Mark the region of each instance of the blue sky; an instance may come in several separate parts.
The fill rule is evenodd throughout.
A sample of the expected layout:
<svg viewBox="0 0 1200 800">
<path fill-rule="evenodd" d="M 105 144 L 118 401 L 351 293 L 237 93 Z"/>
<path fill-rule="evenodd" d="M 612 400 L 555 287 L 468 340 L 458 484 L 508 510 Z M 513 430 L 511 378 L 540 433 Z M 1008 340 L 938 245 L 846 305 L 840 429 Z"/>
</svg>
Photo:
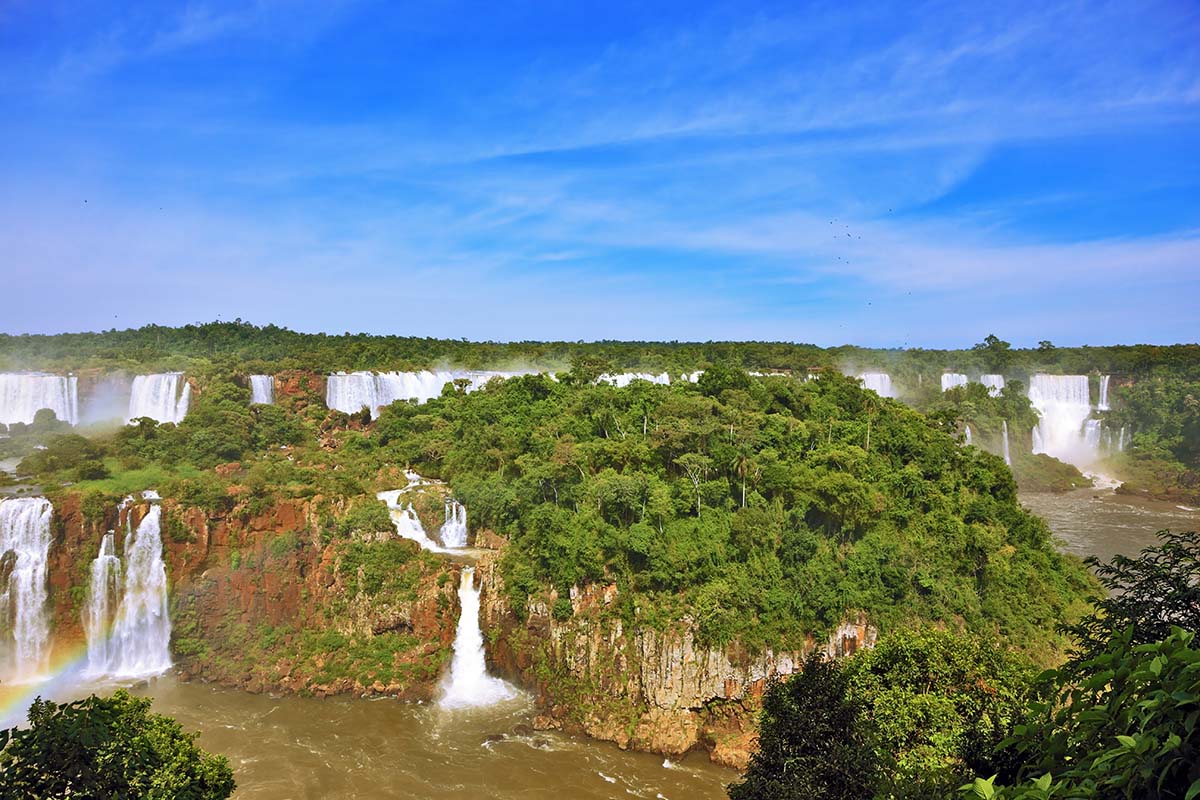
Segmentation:
<svg viewBox="0 0 1200 800">
<path fill-rule="evenodd" d="M 1200 328 L 1200 6 L 1194 2 L 892 3 L 523 3 L 259 2 L 127 3 L 0 0 L 0 331 L 49 332 L 240 318 L 310 331 L 394 333 L 480 339 L 759 339 L 924 347 L 970 345 L 991 331 L 1017 344 L 1197 341 Z"/>
</svg>

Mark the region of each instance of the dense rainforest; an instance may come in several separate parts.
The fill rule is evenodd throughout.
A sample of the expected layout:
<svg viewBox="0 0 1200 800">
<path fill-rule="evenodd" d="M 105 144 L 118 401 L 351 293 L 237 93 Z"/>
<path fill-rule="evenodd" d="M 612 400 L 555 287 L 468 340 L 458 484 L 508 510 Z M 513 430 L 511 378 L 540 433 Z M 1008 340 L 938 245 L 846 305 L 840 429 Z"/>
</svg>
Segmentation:
<svg viewBox="0 0 1200 800">
<path fill-rule="evenodd" d="M 48 335 L 0 335 L 0 370 L 25 369 L 63 370 L 96 367 L 153 370 L 178 368 L 200 373 L 210 363 L 252 372 L 302 368 L 316 371 L 418 369 L 448 364 L 467 369 L 514 365 L 565 370 L 575 359 L 605 360 L 625 371 L 686 373 L 718 362 L 752 370 L 806 370 L 825 367 L 889 370 L 901 383 L 914 383 L 917 374 L 935 375 L 948 368 L 962 372 L 1002 372 L 1019 376 L 1041 370 L 1060 373 L 1100 372 L 1124 376 L 1145 375 L 1160 368 L 1186 380 L 1200 380 L 1200 344 L 1058 347 L 1043 341 L 1037 348 L 1015 349 L 994 336 L 968 349 L 875 349 L 850 346 L 822 348 L 815 345 L 780 342 L 652 342 L 620 341 L 574 342 L 482 342 L 345 332 L 339 335 L 302 333 L 273 325 L 261 326 L 239 320 L 170 327 L 151 325 L 136 329 Z"/>
<path fill-rule="evenodd" d="M 863 614 L 884 631 L 925 619 L 1003 637 L 1046 660 L 1060 650 L 1053 623 L 1080 611 L 1089 584 L 1080 565 L 1054 551 L 1045 525 L 1019 507 L 1011 474 L 1000 458 L 976 448 L 963 448 L 934 422 L 896 401 L 880 398 L 835 371 L 806 382 L 780 376 L 754 377 L 736 368 L 711 366 L 697 382 L 664 386 L 638 381 L 626 389 L 592 382 L 595 375 L 583 361 L 556 381 L 542 374 L 495 381 L 471 394 L 453 385 L 427 404 L 394 403 L 376 419 L 326 410 L 315 395 L 294 397 L 278 406 L 252 405 L 237 376 L 212 377 L 196 395 L 193 409 L 178 426 L 145 420 L 94 440 L 71 432 L 54 435 L 22 461 L 18 471 L 39 476 L 53 496 L 64 482 L 98 506 L 145 487 L 214 511 L 229 510 L 238 499 L 261 505 L 276 497 L 320 496 L 348 507 L 375 507 L 380 473 L 401 466 L 445 481 L 471 512 L 472 524 L 511 539 L 502 567 L 515 607 L 546 588 L 564 595 L 575 585 L 615 581 L 629 604 L 621 610 L 640 625 L 667 625 L 686 616 L 695 620 L 702 641 L 719 646 L 735 640 L 752 647 L 798 646 L 811 634 L 827 631 L 850 615 Z"/>
<path fill-rule="evenodd" d="M 244 576 L 336 558 L 334 582 L 371 601 L 393 592 L 414 594 L 421 574 L 444 588 L 451 577 L 433 557 L 387 535 L 393 522 L 375 492 L 399 488 L 407 469 L 438 481 L 469 509 L 472 537 L 500 544 L 496 570 L 508 605 L 518 617 L 544 607 L 557 623 L 569 625 L 587 588 L 613 587 L 617 601 L 598 613 L 630 630 L 691 630 L 699 646 L 729 653 L 802 652 L 847 621 L 868 624 L 879 636 L 877 646 L 834 668 L 811 663 L 803 674 L 768 694 L 764 729 L 805 730 L 819 710 L 817 732 L 830 745 L 809 762 L 847 758 L 864 770 L 849 796 L 940 797 L 978 775 L 978 796 L 1034 778 L 1057 736 L 1078 752 L 1088 746 L 1077 720 L 1032 719 L 1063 709 L 1050 700 L 1078 690 L 1079 674 L 1037 679 L 1040 668 L 1062 665 L 1080 640 L 1102 591 L 1081 562 L 1057 552 L 1044 523 L 1020 507 L 1014 474 L 1040 472 L 1069 485 L 1079 472 L 1015 444 L 1011 469 L 998 454 L 1001 424 L 1022 435 L 1038 422 L 1020 377 L 1038 369 L 1119 375 L 1106 420 L 1133 428 L 1132 446 L 1118 457 L 1150 471 L 1170 468 L 1176 482 L 1196 470 L 1200 354 L 1195 346 L 1013 350 L 995 337 L 965 351 L 873 351 L 765 343 L 631 343 L 489 344 L 370 336 L 313 336 L 235 323 L 50 337 L 5 337 L 0 342 L 3 368 L 187 370 L 194 389 L 190 411 L 177 425 L 144 418 L 122 427 L 70 427 L 41 411 L 32 425 L 13 425 L 0 451 L 21 458 L 16 472 L 55 502 L 96 520 L 128 494 L 155 488 L 169 504 L 163 535 L 180 543 L 196 538 L 188 520 L 250 519 L 290 501 L 310 504 L 319 523 L 316 538 L 284 530 L 250 561 L 234 549 L 223 569 Z M 280 624 L 245 630 L 222 645 L 194 619 L 194 609 L 180 607 L 174 645 L 185 661 L 239 650 L 245 662 L 314 664 L 330 678 L 403 680 L 387 642 L 417 648 L 414 633 L 323 635 Z M 464 367 L 546 366 L 558 372 L 497 379 L 474 391 L 450 382 L 436 398 L 347 413 L 326 408 L 323 374 L 335 369 L 416 369 L 445 362 Z M 1135 643 L 1110 630 L 1094 638 L 1090 659 L 1130 651 L 1148 665 L 1160 656 L 1179 692 L 1194 692 L 1194 644 L 1185 632 L 1162 631 Z M 885 366 L 896 376 L 916 376 L 902 402 L 870 392 L 842 371 Z M 973 383 L 941 392 L 935 377 L 944 369 L 1002 371 L 1011 379 L 999 394 Z M 685 372 L 704 369 L 695 382 L 608 384 L 597 376 L 620 370 Z M 248 376 L 261 371 L 287 387 L 270 405 L 251 405 Z M 800 797 L 801 783 L 774 794 L 768 777 L 736 797 Z M 1091 688 L 1077 703 L 1123 703 Z M 1110 796 L 1042 793 L 1031 783 L 1019 797 Z M 444 643 L 424 657 L 434 672 L 445 656 Z M 979 446 L 963 446 L 969 424 Z M 546 674 L 543 690 L 564 687 Z"/>
</svg>

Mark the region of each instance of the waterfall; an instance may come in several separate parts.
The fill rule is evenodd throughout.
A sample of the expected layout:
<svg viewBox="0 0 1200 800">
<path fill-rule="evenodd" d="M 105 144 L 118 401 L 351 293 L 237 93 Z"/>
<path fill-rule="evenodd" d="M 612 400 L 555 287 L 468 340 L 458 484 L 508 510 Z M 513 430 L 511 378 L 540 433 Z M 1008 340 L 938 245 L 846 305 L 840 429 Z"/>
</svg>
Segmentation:
<svg viewBox="0 0 1200 800">
<path fill-rule="evenodd" d="M 864 388 L 870 390 L 874 391 L 881 397 L 885 397 L 892 398 L 896 397 L 893 387 L 891 378 L 888 373 L 878 372 L 864 372 L 858 376 Z"/>
<path fill-rule="evenodd" d="M 135 531 L 127 518 L 124 552 L 126 562 L 123 589 L 109 641 L 105 644 L 106 658 L 100 673 L 117 677 L 143 677 L 163 672 L 171 666 L 169 651 L 170 627 L 167 593 L 167 582 L 160 528 L 161 507 L 154 503 Z"/>
<path fill-rule="evenodd" d="M 273 376 L 267 375 L 249 375 L 251 394 L 251 404 L 259 404 L 270 405 L 274 403 L 274 380 Z"/>
<path fill-rule="evenodd" d="M 483 637 L 479 622 L 480 596 L 474 585 L 474 567 L 466 567 L 462 570 L 458 594 L 461 608 L 453 649 L 453 655 L 449 673 L 443 684 L 443 694 L 439 704 L 445 708 L 458 708 L 487 705 L 515 697 L 516 692 L 508 683 L 487 674 Z"/>
<path fill-rule="evenodd" d="M 399 496 L 417 483 L 410 477 L 410 484 L 407 488 L 380 492 L 375 495 L 387 505 L 389 513 L 398 535 L 416 542 L 424 549 L 440 553 L 442 549 L 428 537 L 412 504 L 401 506 L 398 501 Z"/>
<path fill-rule="evenodd" d="M 130 396 L 127 423 L 142 417 L 148 417 L 162 423 L 169 422 L 178 424 L 186 416 L 190 402 L 191 386 L 184 378 L 183 373 L 168 373 L 137 376 L 133 379 Z"/>
<path fill-rule="evenodd" d="M 444 546 L 448 548 L 463 548 L 467 546 L 468 532 L 465 507 L 455 500 L 447 498 L 445 505 L 445 521 L 439 532 L 439 536 Z"/>
<path fill-rule="evenodd" d="M 467 392 L 479 390 L 494 378 L 508 378 L 531 373 L 510 371 L 426 371 L 416 372 L 396 372 L 378 373 L 366 372 L 338 373 L 327 376 L 326 404 L 328 408 L 349 413 L 357 413 L 364 407 L 369 407 L 372 417 L 377 417 L 381 408 L 399 400 L 423 403 L 440 396 L 446 384 L 461 379 L 467 380 Z"/>
<path fill-rule="evenodd" d="M 34 679 L 46 669 L 49 652 L 49 625 L 47 617 L 47 563 L 51 540 L 50 523 L 53 510 L 49 500 L 39 498 L 12 498 L 0 500 L 0 679 L 18 682 Z"/>
<path fill-rule="evenodd" d="M 1126 426 L 1122 426 L 1119 432 L 1118 443 L 1117 447 L 1118 451 L 1123 452 L 1126 448 L 1131 440 L 1131 436 L 1128 431 Z"/>
<path fill-rule="evenodd" d="M 959 386 L 964 386 L 968 383 L 968 379 L 965 374 L 957 373 L 943 373 L 941 376 L 941 387 L 943 392 Z"/>
<path fill-rule="evenodd" d="M 600 376 L 597 380 L 598 383 L 608 383 L 620 388 L 626 387 L 635 380 L 642 380 L 661 385 L 670 385 L 670 373 L 664 372 L 659 374 L 643 373 L 631 373 L 607 374 Z M 696 373 L 697 379 L 700 373 Z"/>
<path fill-rule="evenodd" d="M 1099 400 L 1097 410 L 1105 411 L 1110 409 L 1108 398 L 1110 375 L 1104 375 L 1100 377 L 1099 388 Z"/>
<path fill-rule="evenodd" d="M 44 408 L 51 409 L 59 420 L 75 425 L 78 421 L 77 377 L 39 373 L 0 373 L 0 424 L 9 425 L 16 423 L 31 424 L 37 411 Z"/>
<path fill-rule="evenodd" d="M 1029 399 L 1041 418 L 1033 433 L 1033 453 L 1044 453 L 1079 467 L 1088 466 L 1098 458 L 1099 426 L 1085 425 L 1091 414 L 1089 383 L 1086 375 L 1055 375 L 1037 374 L 1032 377 L 1029 390 Z"/>
<path fill-rule="evenodd" d="M 1005 385 L 1005 379 L 1003 375 L 995 374 L 983 374 L 980 379 L 980 383 L 986 387 L 990 395 L 994 397 L 1000 395 Z"/>
<path fill-rule="evenodd" d="M 965 425 L 965 445 L 972 445 L 972 432 L 969 425 Z"/>
<path fill-rule="evenodd" d="M 114 612 L 120 599 L 121 583 L 121 563 L 115 552 L 115 538 L 113 530 L 103 536 L 99 553 L 92 563 L 88 602 L 85 608 L 83 621 L 87 646 L 87 673 L 95 675 L 103 674 L 106 670 L 112 655 L 108 635 Z"/>
<path fill-rule="evenodd" d="M 1008 428 L 1006 420 L 1002 420 L 1002 437 L 1003 457 L 1006 464 L 1011 466 L 1011 458 L 1010 454 Z"/>
</svg>

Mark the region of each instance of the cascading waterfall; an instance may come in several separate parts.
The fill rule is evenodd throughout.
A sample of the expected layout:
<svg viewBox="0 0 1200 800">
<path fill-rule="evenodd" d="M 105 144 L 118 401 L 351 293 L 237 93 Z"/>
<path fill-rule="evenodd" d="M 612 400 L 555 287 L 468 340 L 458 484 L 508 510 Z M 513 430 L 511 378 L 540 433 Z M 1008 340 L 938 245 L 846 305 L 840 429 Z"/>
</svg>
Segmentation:
<svg viewBox="0 0 1200 800">
<path fill-rule="evenodd" d="M 995 374 L 983 374 L 980 379 L 980 383 L 987 388 L 990 395 L 994 397 L 1001 394 L 1005 385 L 1005 379 L 1003 375 Z"/>
<path fill-rule="evenodd" d="M 356 413 L 366 406 L 373 417 L 377 417 L 381 408 L 399 400 L 423 403 L 441 395 L 444 385 L 460 379 L 467 380 L 466 391 L 476 391 L 495 378 L 504 379 L 531 373 L 516 371 L 425 371 L 416 372 L 394 372 L 380 373 L 366 372 L 338 373 L 327 376 L 326 404 L 328 408 L 349 413 Z"/>
<path fill-rule="evenodd" d="M 270 405 L 274 403 L 274 380 L 273 376 L 267 375 L 251 375 L 249 377 L 251 392 L 251 404 L 257 404 Z"/>
<path fill-rule="evenodd" d="M 665 372 L 659 374 L 645 373 L 633 373 L 607 374 L 601 376 L 596 381 L 602 383 L 608 383 L 620 388 L 626 387 L 635 380 L 642 380 L 661 385 L 670 385 L 670 375 Z"/>
<path fill-rule="evenodd" d="M 85 608 L 83 621 L 87 646 L 87 673 L 99 676 L 106 671 L 112 655 L 109 638 L 109 628 L 121 596 L 121 563 L 115 552 L 115 536 L 112 530 L 103 536 L 98 557 L 92 561 L 88 603 Z"/>
<path fill-rule="evenodd" d="M 178 424 L 186 416 L 190 403 L 191 387 L 182 374 L 178 372 L 136 376 L 132 382 L 127 419 L 127 423 L 146 416 L 161 423 L 169 422 Z"/>
<path fill-rule="evenodd" d="M 1007 421 L 1002 419 L 1002 451 L 1004 460 L 1007 465 L 1011 466 L 1011 460 L 1009 444 L 1009 439 Z"/>
<path fill-rule="evenodd" d="M 124 552 L 126 560 L 123 591 L 106 648 L 106 660 L 98 673 L 120 678 L 141 677 L 162 673 L 171 667 L 169 651 L 170 629 L 166 576 L 160 527 L 161 507 L 154 502 L 135 531 L 127 519 Z M 153 493 L 146 493 L 146 499 L 157 499 Z"/>
<path fill-rule="evenodd" d="M 447 498 L 445 505 L 445 521 L 439 532 L 439 536 L 444 546 L 448 548 L 463 548 L 467 547 L 468 531 L 465 507 L 457 501 Z"/>
<path fill-rule="evenodd" d="M 56 418 L 74 425 L 78 423 L 79 416 L 78 407 L 77 378 L 73 376 L 64 376 L 41 373 L 0 373 L 0 424 L 9 425 L 16 423 L 32 424 L 37 410 L 48 409 L 54 411 Z"/>
<path fill-rule="evenodd" d="M 416 542 L 424 549 L 436 552 L 444 550 L 428 537 L 418 516 L 411 502 L 405 506 L 399 505 L 399 496 L 416 484 L 410 479 L 409 487 L 405 489 L 391 490 L 377 493 L 377 498 L 381 500 L 387 505 L 389 513 L 398 535 Z"/>
<path fill-rule="evenodd" d="M 964 386 L 968 383 L 968 379 L 965 374 L 957 373 L 943 373 L 941 376 L 941 387 L 943 392 L 959 386 Z"/>
<path fill-rule="evenodd" d="M 880 397 L 895 398 L 891 376 L 887 373 L 879 372 L 864 372 L 858 376 L 865 389 L 875 391 Z"/>
<path fill-rule="evenodd" d="M 1125 425 L 1120 428 L 1117 449 L 1119 452 L 1123 452 L 1129 444 L 1131 437 Z"/>
<path fill-rule="evenodd" d="M 49 652 L 49 625 L 47 617 L 47 564 L 51 540 L 50 523 L 53 510 L 49 500 L 38 498 L 12 498 L 0 500 L 0 678 L 14 682 L 28 681 L 40 675 L 46 668 Z"/>
<path fill-rule="evenodd" d="M 965 429 L 965 445 L 972 445 L 972 432 L 970 426 L 966 424 Z"/>
<path fill-rule="evenodd" d="M 483 637 L 479 622 L 480 599 L 479 592 L 474 585 L 475 567 L 466 567 L 462 570 L 458 594 L 461 608 L 453 649 L 453 655 L 450 670 L 443 684 L 443 694 L 439 704 L 444 708 L 460 708 L 487 705 L 509 699 L 516 695 L 515 690 L 506 682 L 487 673 Z"/>
<path fill-rule="evenodd" d="M 1044 453 L 1079 467 L 1085 467 L 1096 461 L 1099 455 L 1099 425 L 1086 425 L 1092 412 L 1088 379 L 1085 375 L 1056 375 L 1036 374 L 1031 379 L 1028 397 L 1041 418 L 1033 433 L 1033 453 Z"/>
<path fill-rule="evenodd" d="M 1104 375 L 1100 377 L 1099 386 L 1099 400 L 1097 410 L 1103 411 L 1110 410 L 1108 397 L 1110 377 L 1109 375 Z"/>
</svg>

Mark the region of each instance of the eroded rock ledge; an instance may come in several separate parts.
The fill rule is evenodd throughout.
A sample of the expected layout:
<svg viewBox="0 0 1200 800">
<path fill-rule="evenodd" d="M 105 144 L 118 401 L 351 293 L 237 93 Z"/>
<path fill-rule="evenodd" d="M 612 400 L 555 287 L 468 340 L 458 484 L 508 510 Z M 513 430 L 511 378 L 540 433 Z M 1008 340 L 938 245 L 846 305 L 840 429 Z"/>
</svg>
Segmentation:
<svg viewBox="0 0 1200 800">
<path fill-rule="evenodd" d="M 750 653 L 735 645 L 720 649 L 706 648 L 697 643 L 694 626 L 686 622 L 663 632 L 650 628 L 628 631 L 616 611 L 617 586 L 591 586 L 571 592 L 572 617 L 559 621 L 551 613 L 556 597 L 530 600 L 523 621 L 509 605 L 495 554 L 485 554 L 477 571 L 481 588 L 481 621 L 489 639 L 489 661 L 496 672 L 536 693 L 540 713 L 535 726 L 581 733 L 628 748 L 677 757 L 697 747 L 705 748 L 714 762 L 739 769 L 746 767 L 755 742 L 755 717 L 768 679 L 795 673 L 811 650 L 819 647 L 832 658 L 874 645 L 876 630 L 862 619 L 842 625 L 824 642 L 810 638 L 802 651 Z"/>
</svg>

